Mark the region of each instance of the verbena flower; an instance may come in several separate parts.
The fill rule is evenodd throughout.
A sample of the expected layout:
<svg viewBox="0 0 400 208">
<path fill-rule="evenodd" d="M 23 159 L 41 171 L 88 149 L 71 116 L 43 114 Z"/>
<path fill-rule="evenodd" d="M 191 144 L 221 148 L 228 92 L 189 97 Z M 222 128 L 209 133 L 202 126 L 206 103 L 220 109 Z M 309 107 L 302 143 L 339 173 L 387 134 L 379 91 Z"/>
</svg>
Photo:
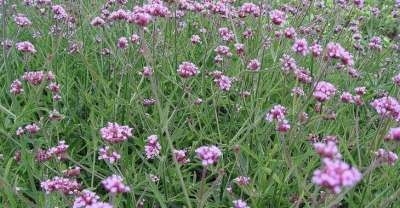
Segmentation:
<svg viewBox="0 0 400 208">
<path fill-rule="evenodd" d="M 341 192 L 343 188 L 349 188 L 355 186 L 362 178 L 362 174 L 355 168 L 342 161 L 328 158 L 322 158 L 323 165 L 321 168 L 316 170 L 313 174 L 312 181 L 315 184 L 326 188 L 336 194 Z"/>
<path fill-rule="evenodd" d="M 210 146 L 202 146 L 196 149 L 196 153 L 198 158 L 202 161 L 202 165 L 205 166 L 209 166 L 214 164 L 218 162 L 218 161 L 222 155 L 222 153 L 220 149 L 214 145 Z"/>
<path fill-rule="evenodd" d="M 101 182 L 104 188 L 109 192 L 114 194 L 121 193 L 130 192 L 130 187 L 126 185 L 123 183 L 123 179 L 121 176 L 117 175 L 112 175 L 108 177 Z"/>
<path fill-rule="evenodd" d="M 131 128 L 128 126 L 124 126 L 117 124 L 119 123 L 114 123 L 108 122 L 107 126 L 100 129 L 101 137 L 105 140 L 111 143 L 118 143 L 127 140 L 128 138 L 132 136 L 132 128 Z"/>
<path fill-rule="evenodd" d="M 159 155 L 161 150 L 161 146 L 159 142 L 158 141 L 158 136 L 156 135 L 152 135 L 148 136 L 146 141 L 145 150 L 146 158 L 149 159 L 153 159 Z"/>
</svg>

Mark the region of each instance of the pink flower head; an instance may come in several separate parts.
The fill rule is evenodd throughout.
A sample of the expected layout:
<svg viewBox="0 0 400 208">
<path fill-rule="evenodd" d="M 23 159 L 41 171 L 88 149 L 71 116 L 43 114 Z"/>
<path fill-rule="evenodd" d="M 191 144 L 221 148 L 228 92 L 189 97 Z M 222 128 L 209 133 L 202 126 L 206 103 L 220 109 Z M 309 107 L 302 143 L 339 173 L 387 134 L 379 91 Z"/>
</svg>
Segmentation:
<svg viewBox="0 0 400 208">
<path fill-rule="evenodd" d="M 314 57 L 319 57 L 322 53 L 323 49 L 322 46 L 316 43 L 313 43 L 315 44 L 311 44 L 313 45 L 309 47 L 309 48 L 311 52 Z"/>
<path fill-rule="evenodd" d="M 219 55 L 224 56 L 228 56 L 226 57 L 232 56 L 232 52 L 231 54 L 230 49 L 228 46 L 220 45 L 216 47 L 214 51 Z"/>
<path fill-rule="evenodd" d="M 246 28 L 244 32 L 241 34 L 245 37 L 244 38 L 248 39 L 252 37 L 253 36 L 253 32 L 251 28 Z"/>
<path fill-rule="evenodd" d="M 203 166 L 207 166 L 212 165 L 218 162 L 219 159 L 222 155 L 222 153 L 219 148 L 213 145 L 211 146 L 202 146 L 196 149 L 195 151 L 199 159 L 202 160 L 202 164 Z"/>
<path fill-rule="evenodd" d="M 25 133 L 25 129 L 21 127 L 18 127 L 17 131 L 16 129 L 16 134 L 17 136 L 21 136 Z"/>
<path fill-rule="evenodd" d="M 106 21 L 105 23 L 105 20 L 100 17 L 95 17 L 91 22 L 90 24 L 95 27 L 99 27 L 100 25 L 100 27 L 104 25 L 105 25 Z"/>
<path fill-rule="evenodd" d="M 292 47 L 292 50 L 295 52 L 300 54 L 304 56 L 309 52 L 308 48 L 308 44 L 306 40 L 304 39 L 296 39 Z"/>
<path fill-rule="evenodd" d="M 311 83 L 312 81 L 311 73 L 308 70 L 301 67 L 298 67 L 293 71 L 295 76 L 298 81 L 302 83 L 307 84 Z"/>
<path fill-rule="evenodd" d="M 66 156 L 69 145 L 68 146 L 64 140 L 61 141 L 59 141 L 57 146 L 53 147 L 50 148 L 47 152 L 48 155 L 55 157 L 60 160 L 66 158 Z"/>
<path fill-rule="evenodd" d="M 343 64 L 347 66 L 353 66 L 354 64 L 354 62 L 352 54 L 347 51 L 342 51 L 340 59 Z"/>
<path fill-rule="evenodd" d="M 54 19 L 61 20 L 61 19 L 65 19 L 69 16 L 68 15 L 64 8 L 60 5 L 54 5 L 50 8 L 52 8 L 52 11 L 54 15 Z"/>
<path fill-rule="evenodd" d="M 367 91 L 366 87 L 364 86 L 360 87 L 358 87 L 354 88 L 354 90 L 356 94 L 362 96 L 360 95 L 365 95 Z"/>
<path fill-rule="evenodd" d="M 232 180 L 240 186 L 245 186 L 250 184 L 250 177 L 244 176 L 239 176 L 234 179 Z"/>
<path fill-rule="evenodd" d="M 397 128 L 391 128 L 385 138 L 387 140 L 389 140 L 400 141 L 400 127 L 395 127 Z"/>
<path fill-rule="evenodd" d="M 111 204 L 103 202 L 97 202 L 93 204 L 86 207 L 87 208 L 113 208 L 113 206 Z"/>
<path fill-rule="evenodd" d="M 283 120 L 284 120 L 286 115 L 287 111 L 285 107 L 281 105 L 274 105 L 272 109 L 271 108 L 267 114 L 266 113 L 265 119 L 270 122 L 272 122 L 274 120 L 278 121 Z"/>
<path fill-rule="evenodd" d="M 285 73 L 289 73 L 291 71 L 295 71 L 293 70 L 297 69 L 297 64 L 295 60 L 290 56 L 286 54 L 283 54 L 282 58 L 280 60 L 282 68 L 282 69 Z"/>
<path fill-rule="evenodd" d="M 344 52 L 342 51 L 345 51 L 343 47 L 338 43 L 335 43 L 331 42 L 327 44 L 327 55 L 331 58 L 340 58 L 342 53 Z"/>
<path fill-rule="evenodd" d="M 400 87 L 400 73 L 398 74 L 392 78 L 392 80 L 394 83 L 396 85 Z"/>
<path fill-rule="evenodd" d="M 246 2 L 240 7 L 239 12 L 239 17 L 246 17 L 248 15 L 254 15 L 252 16 L 257 17 L 261 15 L 261 10 L 259 6 L 254 4 L 250 2 Z"/>
<path fill-rule="evenodd" d="M 154 71 L 153 71 L 152 67 L 148 66 L 144 66 L 146 67 L 143 67 L 142 74 L 144 77 L 150 77 L 152 76 Z"/>
<path fill-rule="evenodd" d="M 41 188 L 48 194 L 52 192 L 60 192 L 64 194 L 73 194 L 77 192 L 80 188 L 81 187 L 79 183 L 74 179 L 59 177 L 55 177 L 42 182 L 41 183 Z"/>
<path fill-rule="evenodd" d="M 375 36 L 373 37 L 372 37 L 368 45 L 371 49 L 381 50 L 382 48 L 382 42 L 380 37 Z"/>
<path fill-rule="evenodd" d="M 358 8 L 362 8 L 364 5 L 364 0 L 353 0 L 354 3 Z"/>
<path fill-rule="evenodd" d="M 348 74 L 353 78 L 359 78 L 361 76 L 359 71 L 356 69 L 352 67 L 348 67 Z"/>
<path fill-rule="evenodd" d="M 285 133 L 289 131 L 291 127 L 291 126 L 288 121 L 289 120 L 284 119 L 282 120 L 278 120 L 278 122 L 276 124 L 276 130 L 282 133 Z"/>
<path fill-rule="evenodd" d="M 292 88 L 291 92 L 291 96 L 303 96 L 305 95 L 304 90 L 300 87 L 296 87 Z"/>
<path fill-rule="evenodd" d="M 16 43 L 16 47 L 18 51 L 28 53 L 35 53 L 37 52 L 33 44 L 28 41 L 23 41 L 25 42 L 20 42 Z"/>
<path fill-rule="evenodd" d="M 280 10 L 274 10 L 270 12 L 270 16 L 271 20 L 275 25 L 279 25 L 283 24 L 286 20 L 286 16 L 285 12 L 284 12 Z"/>
<path fill-rule="evenodd" d="M 10 93 L 15 94 L 13 95 L 18 95 L 24 92 L 24 90 L 21 82 L 17 79 L 15 80 L 14 80 L 10 86 Z"/>
<path fill-rule="evenodd" d="M 46 75 L 45 74 L 43 71 L 32 71 L 30 72 L 25 72 L 23 76 L 22 75 L 23 80 L 27 81 L 28 82 L 33 85 L 40 85 L 44 80 Z"/>
<path fill-rule="evenodd" d="M 109 146 L 106 146 L 99 149 L 99 154 L 98 159 L 100 160 L 104 160 L 110 163 L 111 164 L 113 164 L 118 161 L 121 157 L 121 156 L 118 152 L 114 151 L 113 152 Z"/>
<path fill-rule="evenodd" d="M 178 162 L 178 163 L 182 165 L 187 163 L 191 161 L 188 159 L 186 153 L 188 152 L 185 150 L 173 150 L 173 154 L 174 160 Z"/>
<path fill-rule="evenodd" d="M 48 84 L 47 89 L 49 89 L 52 93 L 56 94 L 60 93 L 60 89 L 61 87 L 58 83 L 54 82 L 52 82 Z"/>
<path fill-rule="evenodd" d="M 162 4 L 164 3 L 160 2 L 162 1 L 158 2 L 154 1 L 148 4 L 145 4 L 143 7 L 144 11 L 145 11 L 152 16 L 159 17 L 166 17 L 170 15 L 172 13 L 168 10 L 170 9 Z"/>
<path fill-rule="evenodd" d="M 386 150 L 382 149 L 378 149 L 375 153 L 376 156 L 378 161 L 382 163 L 386 163 L 391 166 L 394 166 L 398 159 L 398 157 L 396 153 Z"/>
<path fill-rule="evenodd" d="M 37 124 L 33 123 L 31 124 L 29 124 L 25 126 L 25 131 L 31 134 L 35 134 L 39 132 L 40 128 Z"/>
<path fill-rule="evenodd" d="M 232 201 L 233 205 L 233 208 L 250 208 L 245 201 L 244 201 L 240 199 Z"/>
<path fill-rule="evenodd" d="M 328 82 L 324 81 L 318 81 L 314 86 L 315 88 L 313 94 L 314 97 L 317 101 L 322 102 L 329 100 L 333 96 L 335 95 L 336 91 L 336 90 L 335 86 Z"/>
<path fill-rule="evenodd" d="M 181 76 L 183 78 L 187 78 L 192 77 L 200 73 L 197 66 L 194 64 L 190 62 L 182 62 L 184 63 L 180 64 L 177 71 L 180 77 Z"/>
<path fill-rule="evenodd" d="M 108 15 L 108 19 L 115 21 L 118 20 L 128 20 L 128 16 L 131 14 L 129 12 L 122 9 L 119 9 L 116 11 L 111 12 L 109 16 Z"/>
<path fill-rule="evenodd" d="M 32 25 L 32 23 L 25 15 L 19 14 L 18 15 L 14 17 L 14 20 L 17 25 L 21 27 L 24 27 Z"/>
<path fill-rule="evenodd" d="M 130 38 L 130 41 L 134 44 L 139 44 L 140 38 L 140 36 L 136 34 L 132 34 Z"/>
<path fill-rule="evenodd" d="M 387 97 L 384 97 L 376 99 L 370 103 L 372 107 L 374 107 L 377 112 L 381 117 L 386 118 L 388 117 L 391 118 L 395 119 L 396 121 L 400 121 L 400 105 L 398 101 L 394 98 L 390 96 L 385 96 Z"/>
<path fill-rule="evenodd" d="M 109 192 L 113 194 L 121 193 L 130 192 L 130 187 L 125 185 L 123 182 L 123 178 L 120 176 L 115 174 L 108 177 L 101 182 L 104 188 Z"/>
<path fill-rule="evenodd" d="M 341 96 L 340 97 L 341 101 L 344 103 L 352 103 L 353 101 L 353 95 L 351 93 L 347 92 L 343 92 Z"/>
<path fill-rule="evenodd" d="M 230 77 L 223 75 L 219 76 L 218 78 L 214 79 L 214 81 L 220 89 L 220 90 L 225 91 L 229 91 L 232 85 L 232 79 Z"/>
<path fill-rule="evenodd" d="M 75 208 L 85 208 L 97 202 L 100 198 L 97 194 L 89 190 L 85 189 L 75 198 L 74 203 L 72 207 Z"/>
<path fill-rule="evenodd" d="M 340 193 L 343 188 L 347 187 L 349 188 L 354 186 L 362 179 L 362 175 L 356 168 L 351 166 L 344 162 L 339 160 L 333 160 L 329 158 L 323 158 L 323 167 L 314 171 L 312 179 L 312 182 L 317 185 L 324 187 L 328 189 L 334 193 Z"/>
<path fill-rule="evenodd" d="M 219 34 L 222 39 L 222 40 L 226 41 L 230 41 L 234 40 L 235 36 L 233 32 L 227 28 L 225 27 L 220 28 L 218 30 Z"/>
<path fill-rule="evenodd" d="M 191 43 L 194 44 L 201 44 L 201 39 L 199 35 L 192 35 L 191 38 Z"/>
<path fill-rule="evenodd" d="M 236 53 L 239 55 L 243 55 L 245 51 L 245 47 L 244 44 L 239 43 L 235 43 L 234 46 L 236 50 Z"/>
<path fill-rule="evenodd" d="M 339 152 L 336 142 L 332 141 L 327 141 L 326 143 L 322 142 L 318 142 L 313 144 L 315 150 L 320 156 L 324 158 L 339 159 L 341 158 L 341 154 Z"/>
<path fill-rule="evenodd" d="M 128 126 L 122 126 L 117 123 L 114 123 L 108 122 L 107 126 L 100 129 L 101 137 L 105 140 L 111 143 L 118 143 L 126 140 L 129 139 L 127 138 L 132 136 L 132 128 L 131 128 Z"/>
<path fill-rule="evenodd" d="M 286 38 L 292 39 L 296 38 L 297 34 L 294 28 L 293 27 L 289 27 L 284 30 L 284 34 Z"/>
<path fill-rule="evenodd" d="M 146 141 L 145 150 L 146 158 L 149 159 L 153 159 L 157 157 L 160 153 L 161 149 L 161 146 L 159 142 L 158 141 L 158 136 L 156 135 L 151 135 L 149 136 L 148 136 Z"/>
<path fill-rule="evenodd" d="M 248 69 L 252 71 L 259 71 L 261 66 L 261 64 L 257 59 L 254 59 L 250 60 L 247 66 L 247 70 Z"/>
<path fill-rule="evenodd" d="M 121 37 L 118 39 L 117 46 L 118 48 L 123 49 L 127 48 L 128 44 L 128 39 L 125 37 Z"/>
<path fill-rule="evenodd" d="M 142 27 L 144 27 L 148 25 L 151 21 L 152 20 L 152 16 L 148 13 L 142 9 L 136 6 L 134 9 L 134 11 L 129 15 L 128 20 L 130 22 L 132 22 Z"/>
<path fill-rule="evenodd" d="M 47 161 L 51 159 L 52 155 L 49 154 L 47 150 L 40 149 L 36 152 L 35 156 L 35 160 L 38 162 L 43 162 Z"/>
</svg>

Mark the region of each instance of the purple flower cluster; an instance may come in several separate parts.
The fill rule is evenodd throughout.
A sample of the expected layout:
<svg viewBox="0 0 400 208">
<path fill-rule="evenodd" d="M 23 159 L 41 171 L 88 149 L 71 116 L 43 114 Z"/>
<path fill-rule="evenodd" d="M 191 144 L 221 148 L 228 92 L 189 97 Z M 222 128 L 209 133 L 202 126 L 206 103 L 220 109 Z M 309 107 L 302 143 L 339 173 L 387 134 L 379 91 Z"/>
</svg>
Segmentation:
<svg viewBox="0 0 400 208">
<path fill-rule="evenodd" d="M 336 89 L 334 85 L 328 82 L 324 81 L 320 81 L 316 83 L 315 84 L 314 86 L 315 88 L 313 92 L 313 95 L 316 100 L 320 102 L 324 102 L 330 99 L 335 95 L 336 91 Z"/>
<path fill-rule="evenodd" d="M 159 142 L 158 141 L 158 136 L 156 135 L 152 135 L 148 136 L 146 141 L 145 150 L 146 158 L 149 159 L 153 159 L 159 155 L 161 150 L 161 146 Z"/>
<path fill-rule="evenodd" d="M 104 188 L 109 192 L 114 194 L 121 193 L 130 192 L 130 187 L 125 185 L 123 182 L 123 178 L 121 176 L 117 175 L 112 175 L 108 177 L 101 182 Z"/>
<path fill-rule="evenodd" d="M 322 158 L 323 166 L 322 168 L 315 171 L 312 178 L 312 182 L 318 185 L 326 188 L 330 190 L 334 193 L 340 193 L 343 188 L 348 187 L 352 187 L 356 185 L 362 178 L 362 174 L 355 168 L 340 160 L 336 160 L 328 158 Z"/>
<path fill-rule="evenodd" d="M 131 128 L 128 126 L 124 126 L 117 124 L 119 123 L 114 123 L 108 122 L 107 126 L 100 129 L 101 137 L 105 140 L 111 143 L 117 143 L 122 142 L 126 140 L 130 137 L 132 136 L 132 128 Z"/>
<path fill-rule="evenodd" d="M 221 150 L 217 147 L 213 145 L 211 146 L 202 146 L 196 149 L 196 153 L 198 158 L 202 161 L 202 165 L 205 166 L 209 166 L 214 164 L 217 163 L 222 154 Z"/>
<path fill-rule="evenodd" d="M 59 192 L 65 194 L 73 194 L 80 190 L 81 185 L 74 179 L 59 177 L 55 177 L 42 182 L 41 183 L 40 185 L 43 190 L 48 194 L 52 192 Z"/>
</svg>

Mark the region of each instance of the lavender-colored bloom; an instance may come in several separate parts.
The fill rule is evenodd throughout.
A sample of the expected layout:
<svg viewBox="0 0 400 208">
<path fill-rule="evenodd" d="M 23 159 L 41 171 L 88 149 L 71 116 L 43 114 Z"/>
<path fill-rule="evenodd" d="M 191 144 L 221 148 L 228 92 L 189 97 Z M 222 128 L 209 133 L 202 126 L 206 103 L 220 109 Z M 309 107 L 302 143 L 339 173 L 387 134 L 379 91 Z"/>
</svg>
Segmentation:
<svg viewBox="0 0 400 208">
<path fill-rule="evenodd" d="M 32 23 L 25 15 L 20 14 L 16 16 L 15 15 L 14 20 L 15 22 L 18 26 L 23 27 L 29 26 L 33 24 Z"/>
<path fill-rule="evenodd" d="M 377 112 L 381 117 L 386 118 L 392 118 L 396 120 L 396 121 L 400 121 L 400 105 L 396 98 L 389 96 L 385 96 L 387 97 L 383 97 L 376 99 L 369 104 L 373 107 L 374 107 Z"/>
<path fill-rule="evenodd" d="M 127 48 L 128 44 L 128 39 L 125 37 L 121 37 L 118 39 L 117 46 L 118 48 L 123 49 Z"/>
<path fill-rule="evenodd" d="M 309 53 L 308 44 L 306 40 L 304 39 L 296 39 L 292 47 L 292 50 L 295 52 L 300 54 L 304 56 L 308 54 Z"/>
<path fill-rule="evenodd" d="M 317 101 L 322 102 L 329 100 L 333 96 L 335 95 L 336 91 L 336 90 L 335 86 L 328 82 L 324 81 L 318 81 L 320 82 L 316 83 L 314 87 L 315 87 L 313 94 L 314 97 Z"/>
<path fill-rule="evenodd" d="M 341 154 L 340 154 L 337 146 L 335 142 L 333 141 L 327 141 L 326 143 L 322 142 L 318 142 L 313 144 L 315 150 L 320 156 L 324 158 L 339 159 L 341 158 Z"/>
<path fill-rule="evenodd" d="M 209 166 L 214 164 L 218 162 L 219 159 L 222 155 L 222 153 L 220 149 L 214 145 L 210 146 L 202 146 L 196 149 L 196 153 L 198 158 L 202 161 L 202 165 L 205 166 Z"/>
<path fill-rule="evenodd" d="M 123 178 L 121 176 L 117 175 L 112 175 L 108 177 L 101 182 L 104 188 L 109 192 L 113 194 L 120 193 L 130 192 L 130 187 L 125 185 L 123 182 Z"/>
<path fill-rule="evenodd" d="M 36 123 L 31 123 L 33 124 L 29 124 L 24 127 L 26 132 L 30 133 L 31 134 L 35 134 L 39 132 L 40 128 Z"/>
<path fill-rule="evenodd" d="M 394 166 L 398 159 L 398 157 L 396 153 L 386 150 L 382 149 L 378 149 L 375 153 L 376 156 L 378 161 L 381 163 L 386 163 L 391 166 Z"/>
<path fill-rule="evenodd" d="M 14 80 L 10 86 L 10 93 L 15 94 L 13 95 L 18 95 L 24 92 L 24 91 L 21 81 L 20 82 L 17 78 L 16 80 Z"/>
<path fill-rule="evenodd" d="M 108 122 L 107 126 L 100 129 L 100 132 L 103 139 L 109 142 L 114 143 L 118 143 L 127 140 L 129 136 L 130 138 L 132 135 L 132 128 L 131 128 L 128 126 L 124 126 L 117 124 L 119 123 L 114 123 Z"/>
<path fill-rule="evenodd" d="M 74 179 L 59 177 L 54 177 L 53 179 L 49 179 L 45 181 L 41 182 L 40 187 L 48 194 L 52 192 L 60 192 L 64 194 L 68 194 L 70 195 L 76 193 L 80 188 L 81 187 L 79 183 Z"/>
<path fill-rule="evenodd" d="M 146 158 L 149 159 L 153 159 L 159 155 L 160 154 L 161 146 L 159 142 L 158 141 L 158 136 L 156 135 L 152 135 L 148 136 L 146 141 L 145 150 Z"/>
<path fill-rule="evenodd" d="M 214 79 L 214 81 L 220 89 L 220 90 L 225 91 L 229 91 L 232 85 L 232 79 L 230 77 L 223 75 L 222 75 L 218 78 Z"/>
<path fill-rule="evenodd" d="M 270 12 L 270 16 L 271 20 L 275 25 L 279 25 L 283 24 L 286 20 L 286 16 L 285 12 L 284 12 L 280 10 L 274 10 Z"/>
<path fill-rule="evenodd" d="M 187 163 L 190 162 L 190 161 L 187 156 L 186 153 L 188 152 L 185 150 L 173 150 L 173 156 L 175 161 L 182 165 Z"/>
<path fill-rule="evenodd" d="M 254 59 L 250 60 L 247 66 L 247 70 L 248 69 L 252 71 L 259 71 L 261 66 L 261 64 L 257 59 Z"/>
<path fill-rule="evenodd" d="M 95 204 L 100 198 L 97 194 L 89 190 L 85 189 L 75 198 L 74 203 L 72 207 L 75 208 L 86 208 L 91 205 Z"/>
<path fill-rule="evenodd" d="M 180 77 L 181 76 L 183 78 L 187 78 L 192 77 L 200 73 L 197 66 L 194 64 L 190 62 L 182 62 L 184 63 L 180 64 L 177 71 Z"/>
<path fill-rule="evenodd" d="M 266 113 L 265 119 L 270 122 L 272 122 L 274 120 L 278 121 L 283 120 L 285 119 L 286 113 L 287 111 L 285 107 L 281 105 L 274 105 L 272 109 L 271 108 L 267 114 Z"/>
<path fill-rule="evenodd" d="M 28 53 L 35 53 L 37 52 L 33 44 L 28 41 L 23 41 L 25 42 L 20 42 L 16 43 L 16 47 L 18 51 Z"/>
<path fill-rule="evenodd" d="M 391 128 L 388 133 L 385 137 L 386 140 L 400 141 L 400 127 L 395 127 L 397 128 Z"/>
<path fill-rule="evenodd" d="M 339 160 L 333 160 L 329 158 L 323 158 L 323 167 L 313 172 L 312 182 L 317 185 L 324 187 L 335 193 L 340 193 L 342 189 L 346 187 L 349 188 L 354 186 L 362 179 L 362 175 L 355 167 L 351 166 L 344 162 Z"/>
<path fill-rule="evenodd" d="M 244 201 L 240 199 L 232 201 L 233 205 L 233 208 L 250 208 L 245 201 Z"/>
<path fill-rule="evenodd" d="M 99 154 L 98 159 L 100 160 L 104 160 L 112 164 L 116 163 L 121 157 L 121 156 L 118 152 L 114 151 L 113 152 L 109 146 L 106 146 L 99 149 Z"/>
<path fill-rule="evenodd" d="M 87 208 L 113 208 L 113 206 L 111 204 L 103 202 L 97 202 L 93 204 L 86 207 Z"/>
</svg>

